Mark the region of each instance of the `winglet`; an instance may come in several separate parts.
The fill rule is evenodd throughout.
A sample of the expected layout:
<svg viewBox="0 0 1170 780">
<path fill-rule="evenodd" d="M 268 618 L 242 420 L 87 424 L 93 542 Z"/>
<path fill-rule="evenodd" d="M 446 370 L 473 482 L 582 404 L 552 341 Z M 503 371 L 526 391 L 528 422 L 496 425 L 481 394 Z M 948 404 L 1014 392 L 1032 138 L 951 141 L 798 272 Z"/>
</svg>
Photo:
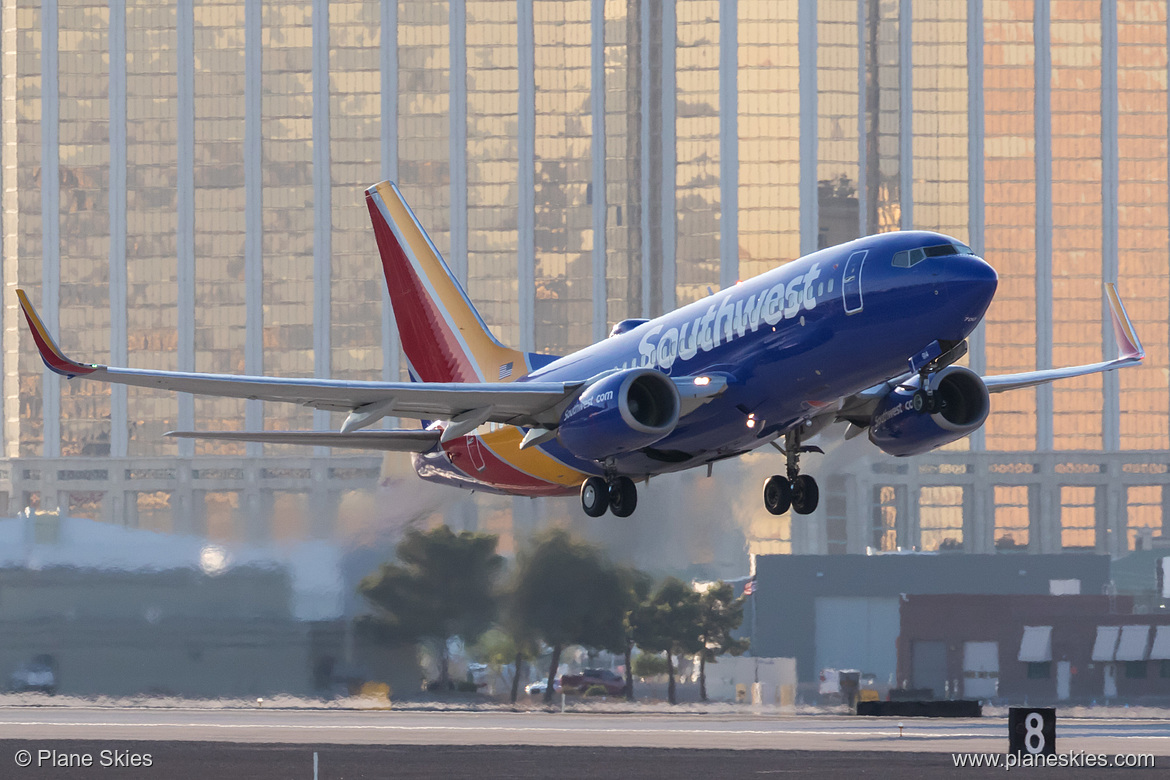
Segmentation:
<svg viewBox="0 0 1170 780">
<path fill-rule="evenodd" d="M 55 342 L 23 290 L 17 289 L 17 294 L 25 317 L 29 325 L 35 342 L 44 363 L 52 371 L 68 378 L 93 373 L 98 367 L 94 365 L 83 365 L 67 358 Z"/>
<path fill-rule="evenodd" d="M 1105 288 L 1120 358 L 1141 360 L 1145 355 L 1144 349 L 1121 300 L 1117 292 L 1115 283 L 1106 283 Z"/>
</svg>

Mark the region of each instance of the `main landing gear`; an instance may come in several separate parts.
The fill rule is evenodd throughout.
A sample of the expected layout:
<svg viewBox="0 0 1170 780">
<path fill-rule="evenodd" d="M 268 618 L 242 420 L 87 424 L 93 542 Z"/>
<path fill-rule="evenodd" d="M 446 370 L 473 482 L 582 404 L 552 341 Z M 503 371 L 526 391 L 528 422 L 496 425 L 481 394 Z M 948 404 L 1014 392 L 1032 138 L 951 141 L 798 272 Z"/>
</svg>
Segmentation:
<svg viewBox="0 0 1170 780">
<path fill-rule="evenodd" d="M 791 509 L 797 514 L 805 515 L 814 512 L 819 502 L 819 488 L 813 477 L 799 473 L 799 455 L 805 452 L 823 452 L 816 446 L 800 446 L 799 433 L 791 432 L 786 436 L 786 447 L 782 449 L 786 457 L 786 476 L 774 475 L 766 480 L 763 487 L 763 498 L 766 509 L 773 515 L 780 515 Z"/>
<path fill-rule="evenodd" d="M 616 517 L 629 517 L 634 511 L 637 504 L 637 492 L 636 485 L 629 477 L 619 476 L 608 479 L 596 476 L 587 479 L 582 485 L 580 494 L 583 509 L 589 517 L 601 517 L 609 508 Z"/>
</svg>

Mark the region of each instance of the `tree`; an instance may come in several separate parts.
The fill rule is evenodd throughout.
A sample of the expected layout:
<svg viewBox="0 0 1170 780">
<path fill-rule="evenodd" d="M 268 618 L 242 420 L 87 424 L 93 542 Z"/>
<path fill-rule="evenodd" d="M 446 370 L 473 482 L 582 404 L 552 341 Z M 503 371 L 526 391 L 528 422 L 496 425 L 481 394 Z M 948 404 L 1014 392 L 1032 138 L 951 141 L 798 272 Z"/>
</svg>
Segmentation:
<svg viewBox="0 0 1170 780">
<path fill-rule="evenodd" d="M 703 647 L 700 653 L 700 699 L 707 702 L 705 671 L 706 662 L 715 662 L 718 656 L 727 653 L 736 656 L 742 655 L 749 648 L 749 640 L 745 638 L 735 638 L 730 634 L 741 625 L 744 617 L 744 597 L 735 598 L 732 586 L 720 580 L 701 595 L 699 616 L 700 636 Z"/>
<path fill-rule="evenodd" d="M 544 702 L 551 702 L 560 656 L 564 648 L 573 644 L 616 652 L 624 647 L 624 589 L 615 569 L 604 560 L 598 548 L 573 539 L 563 530 L 555 529 L 537 537 L 529 548 L 520 552 L 512 605 L 518 622 L 531 629 L 533 635 L 553 647 Z"/>
<path fill-rule="evenodd" d="M 487 630 L 472 649 L 472 656 L 485 663 L 496 673 L 503 675 L 505 667 L 512 667 L 511 701 L 514 705 L 517 699 L 524 661 L 534 659 L 537 654 L 536 643 L 519 639 L 502 626 Z"/>
<path fill-rule="evenodd" d="M 632 626 L 630 619 L 633 613 L 649 596 L 652 586 L 652 581 L 649 575 L 632 567 L 625 566 L 618 569 L 618 576 L 622 585 L 624 598 L 623 612 L 625 687 L 625 698 L 629 701 L 634 701 L 633 684 L 632 651 L 635 645 Z"/>
<path fill-rule="evenodd" d="M 665 658 L 659 655 L 643 652 L 638 655 L 633 662 L 633 670 L 636 675 L 643 678 L 650 677 L 656 677 L 667 673 L 667 662 Z"/>
<path fill-rule="evenodd" d="M 704 648 L 700 636 L 700 597 L 691 586 L 671 576 L 665 580 L 650 599 L 631 612 L 630 621 L 635 642 L 644 651 L 667 654 L 668 698 L 671 704 L 676 703 L 673 655 L 695 655 Z"/>
<path fill-rule="evenodd" d="M 456 535 L 445 525 L 425 533 L 412 529 L 398 546 L 396 552 L 399 563 L 383 563 L 378 570 L 361 581 L 358 591 L 374 608 L 375 614 L 365 621 L 364 628 L 379 635 L 429 644 L 439 659 L 439 686 L 445 690 L 449 685 L 447 640 L 456 635 L 469 645 L 491 626 L 496 610 L 495 583 L 503 565 L 503 558 L 496 553 L 497 535 L 466 532 Z"/>
<path fill-rule="evenodd" d="M 510 661 L 514 667 L 510 698 L 511 703 L 515 704 L 518 697 L 522 668 L 525 661 L 533 661 L 540 656 L 540 643 L 533 628 L 529 625 L 517 606 L 516 597 L 516 582 L 514 581 L 501 597 L 501 609 L 500 632 L 507 637 L 511 652 Z"/>
</svg>

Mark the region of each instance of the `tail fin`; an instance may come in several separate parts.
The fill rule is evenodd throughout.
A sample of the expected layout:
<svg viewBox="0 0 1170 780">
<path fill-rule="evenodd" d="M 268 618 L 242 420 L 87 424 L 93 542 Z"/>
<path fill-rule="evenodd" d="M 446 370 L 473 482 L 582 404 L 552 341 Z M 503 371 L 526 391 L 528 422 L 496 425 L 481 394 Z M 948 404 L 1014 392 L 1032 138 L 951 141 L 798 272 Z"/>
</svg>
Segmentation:
<svg viewBox="0 0 1170 780">
<path fill-rule="evenodd" d="M 494 337 L 422 227 L 394 183 L 385 181 L 367 189 L 366 197 L 403 348 L 414 375 L 424 382 L 492 382 L 513 381 L 526 375 L 533 366 L 529 355 L 503 346 Z"/>
</svg>

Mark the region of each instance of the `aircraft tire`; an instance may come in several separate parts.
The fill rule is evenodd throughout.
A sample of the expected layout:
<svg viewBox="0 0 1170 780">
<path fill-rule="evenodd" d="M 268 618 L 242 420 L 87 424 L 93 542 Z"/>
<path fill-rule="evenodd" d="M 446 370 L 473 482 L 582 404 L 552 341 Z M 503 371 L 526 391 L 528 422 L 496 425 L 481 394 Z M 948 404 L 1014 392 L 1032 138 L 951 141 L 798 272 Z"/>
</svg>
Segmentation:
<svg viewBox="0 0 1170 780">
<path fill-rule="evenodd" d="M 803 474 L 796 477 L 792 485 L 792 508 L 795 513 L 802 515 L 806 515 L 815 511 L 819 503 L 819 488 L 814 478 Z"/>
<path fill-rule="evenodd" d="M 621 476 L 614 479 L 609 488 L 609 502 L 611 510 L 615 516 L 624 518 L 630 516 L 635 510 L 637 503 L 637 487 L 629 477 Z"/>
<path fill-rule="evenodd" d="M 589 517 L 601 517 L 609 507 L 610 503 L 609 494 L 609 487 L 601 477 L 593 476 L 582 482 L 581 495 L 582 508 Z"/>
<path fill-rule="evenodd" d="M 763 499 L 765 507 L 772 515 L 780 515 L 788 511 L 791 503 L 791 486 L 784 477 L 776 475 L 769 478 L 763 484 Z"/>
</svg>

